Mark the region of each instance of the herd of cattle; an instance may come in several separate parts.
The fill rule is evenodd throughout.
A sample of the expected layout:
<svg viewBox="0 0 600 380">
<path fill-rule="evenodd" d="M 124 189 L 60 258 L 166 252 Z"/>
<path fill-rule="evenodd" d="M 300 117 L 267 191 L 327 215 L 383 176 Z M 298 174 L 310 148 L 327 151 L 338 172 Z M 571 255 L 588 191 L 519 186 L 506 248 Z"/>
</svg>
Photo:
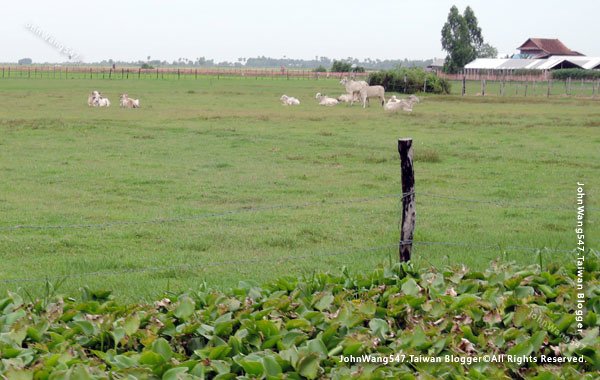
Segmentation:
<svg viewBox="0 0 600 380">
<path fill-rule="evenodd" d="M 105 97 L 98 91 L 94 89 L 88 97 L 88 106 L 93 107 L 109 107 L 111 103 L 109 99 Z M 140 103 L 139 99 L 135 99 L 129 98 L 127 93 L 125 93 L 120 95 L 120 106 L 124 108 L 140 108 Z"/>
<path fill-rule="evenodd" d="M 405 99 L 399 99 L 394 95 L 386 103 L 385 98 L 385 90 L 383 86 L 378 85 L 370 86 L 366 81 L 355 81 L 344 77 L 339 83 L 345 87 L 346 92 L 337 98 L 332 98 L 317 92 L 315 97 L 321 106 L 334 106 L 342 102 L 353 104 L 355 102 L 361 102 L 364 109 L 367 105 L 370 98 L 377 98 L 386 111 L 397 111 L 402 110 L 406 112 L 412 112 L 413 106 L 421 101 L 416 95 L 411 95 Z M 98 91 L 94 89 L 88 97 L 88 106 L 93 107 L 109 107 L 111 103 L 109 99 L 105 97 Z M 129 98 L 127 93 L 120 94 L 120 106 L 124 108 L 140 108 L 140 100 Z M 279 98 L 283 105 L 290 106 L 300 105 L 300 100 L 294 97 L 283 95 Z"/>
<path fill-rule="evenodd" d="M 367 105 L 370 98 L 377 98 L 386 111 L 397 111 L 402 110 L 406 112 L 412 112 L 413 106 L 421 101 L 416 95 L 411 95 L 405 99 L 399 99 L 394 95 L 386 103 L 385 98 L 385 90 L 383 86 L 378 85 L 370 86 L 366 81 L 355 81 L 344 77 L 340 82 L 345 88 L 347 92 L 334 99 L 318 92 L 315 97 L 321 106 L 334 106 L 342 102 L 353 104 L 355 102 L 361 102 L 364 109 Z M 289 106 L 300 105 L 299 99 L 285 95 L 282 95 L 280 99 L 283 105 Z"/>
</svg>

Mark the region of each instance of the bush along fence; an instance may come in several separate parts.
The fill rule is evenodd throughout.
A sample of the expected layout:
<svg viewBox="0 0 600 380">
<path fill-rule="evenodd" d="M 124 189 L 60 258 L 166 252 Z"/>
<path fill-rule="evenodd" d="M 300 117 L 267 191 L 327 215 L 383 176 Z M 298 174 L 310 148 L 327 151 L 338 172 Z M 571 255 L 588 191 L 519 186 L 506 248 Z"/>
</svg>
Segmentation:
<svg viewBox="0 0 600 380">
<path fill-rule="evenodd" d="M 320 72 L 312 70 L 288 69 L 257 69 L 235 68 L 159 68 L 145 69 L 137 67 L 124 67 L 120 68 L 79 66 L 1 66 L 0 79 L 19 78 L 78 79 L 196 79 L 207 76 L 214 77 L 233 77 L 285 79 L 322 79 L 333 78 L 340 79 L 347 76 L 355 78 L 366 79 L 369 73 L 361 72 Z"/>
<path fill-rule="evenodd" d="M 451 85 L 449 81 L 438 76 L 432 72 L 428 72 L 419 68 L 403 68 L 395 70 L 382 71 L 371 73 L 368 77 L 368 81 L 370 85 L 382 85 L 387 91 L 405 93 L 414 93 L 423 92 L 439 94 L 449 94 L 451 90 Z"/>
</svg>

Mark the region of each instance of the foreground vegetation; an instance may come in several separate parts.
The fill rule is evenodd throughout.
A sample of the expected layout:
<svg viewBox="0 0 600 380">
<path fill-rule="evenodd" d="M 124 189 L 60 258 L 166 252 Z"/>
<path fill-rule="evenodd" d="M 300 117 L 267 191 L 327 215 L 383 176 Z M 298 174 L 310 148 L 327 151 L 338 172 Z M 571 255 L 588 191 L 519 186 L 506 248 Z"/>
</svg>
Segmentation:
<svg viewBox="0 0 600 380">
<path fill-rule="evenodd" d="M 521 265 L 573 262 L 575 188 L 577 181 L 585 182 L 589 209 L 597 208 L 600 133 L 598 101 L 591 99 L 427 96 L 412 114 L 385 114 L 379 107 L 318 107 L 313 97 L 316 92 L 338 95 L 344 90 L 336 80 L 280 80 L 245 78 L 147 80 L 31 79 L 2 80 L 0 88 L 0 247 L 0 295 L 11 289 L 27 299 L 44 294 L 44 280 L 63 281 L 61 292 L 75 295 L 81 287 L 110 289 L 121 300 L 153 300 L 166 290 L 179 294 L 204 282 L 220 290 L 235 286 L 240 279 L 268 281 L 282 274 L 300 275 L 347 266 L 349 273 L 364 272 L 383 264 L 388 266 L 397 260 L 400 180 L 396 139 L 402 136 L 415 138 L 417 218 L 413 265 L 419 269 L 463 262 L 475 270 L 485 269 L 492 260 L 514 261 Z M 97 88 L 114 102 L 110 109 L 87 108 L 87 93 Z M 126 110 L 115 107 L 121 91 L 141 99 L 142 109 Z M 598 247 L 597 223 L 591 210 L 587 220 L 587 242 L 591 248 Z M 300 107 L 282 107 L 277 99 L 284 93 L 301 99 Z"/>
<path fill-rule="evenodd" d="M 552 265 L 545 269 L 494 264 L 485 271 L 472 271 L 463 266 L 439 270 L 417 271 L 405 264 L 354 276 L 345 271 L 340 274 L 317 274 L 301 278 L 284 277 L 265 285 L 244 281 L 231 291 L 222 292 L 200 285 L 193 291 L 149 304 L 125 304 L 111 300 L 109 292 L 84 290 L 82 297 L 65 299 L 53 295 L 50 287 L 47 297 L 30 304 L 14 293 L 0 301 L 0 375 L 10 379 L 109 379 L 124 378 L 147 379 L 305 379 L 328 378 L 391 379 L 458 378 L 481 379 L 595 379 L 600 369 L 600 342 L 598 335 L 600 304 L 600 270 L 598 260 L 590 256 L 585 265 L 586 312 L 581 323 L 582 335 L 576 333 L 576 271 L 572 265 L 567 268 Z M 367 355 L 381 362 L 356 364 L 342 359 Z M 432 364 L 426 361 L 436 358 L 443 362 Z"/>
</svg>

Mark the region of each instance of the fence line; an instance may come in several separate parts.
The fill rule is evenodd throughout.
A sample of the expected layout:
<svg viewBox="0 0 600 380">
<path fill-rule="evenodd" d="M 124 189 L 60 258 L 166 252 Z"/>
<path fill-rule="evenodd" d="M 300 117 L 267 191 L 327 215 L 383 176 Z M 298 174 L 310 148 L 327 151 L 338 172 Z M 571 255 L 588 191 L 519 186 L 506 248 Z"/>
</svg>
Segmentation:
<svg viewBox="0 0 600 380">
<path fill-rule="evenodd" d="M 573 211 L 574 209 L 566 206 L 562 207 L 551 207 L 532 205 L 522 205 L 499 201 L 491 201 L 463 198 L 427 193 L 416 192 L 408 194 L 388 194 L 370 197 L 320 202 L 308 202 L 296 204 L 283 204 L 260 207 L 245 207 L 227 211 L 206 213 L 188 216 L 168 218 L 161 218 L 146 220 L 137 220 L 96 223 L 75 224 L 53 225 L 22 225 L 0 226 L 0 231 L 33 230 L 87 229 L 102 229 L 120 226 L 164 224 L 178 223 L 204 219 L 220 217 L 239 214 L 254 213 L 284 209 L 300 209 L 319 206 L 341 205 L 363 203 L 384 199 L 397 198 L 401 201 L 406 197 L 414 194 L 420 196 L 458 201 L 470 203 L 489 204 L 504 208 L 514 208 L 565 211 Z M 595 208 L 586 207 L 587 210 L 595 210 Z"/>
<path fill-rule="evenodd" d="M 107 67 L 73 66 L 14 66 L 10 65 L 1 67 L 1 78 L 36 78 L 69 79 L 69 75 L 75 75 L 79 78 L 90 79 L 162 79 L 166 77 L 189 78 L 196 79 L 200 76 L 264 78 L 279 78 L 320 79 L 333 78 L 340 79 L 345 76 L 352 76 L 356 78 L 364 79 L 370 74 L 366 72 L 349 73 L 345 72 L 317 72 L 310 69 L 300 69 L 250 68 L 214 68 L 160 68 L 144 69 L 137 67 L 121 67 L 117 68 Z"/>
<path fill-rule="evenodd" d="M 61 280 L 69 278 L 96 277 L 101 277 L 137 273 L 148 273 L 165 272 L 173 270 L 188 270 L 198 268 L 206 268 L 218 266 L 265 263 L 307 259 L 316 259 L 324 257 L 339 256 L 347 256 L 359 253 L 375 252 L 393 248 L 397 249 L 400 243 L 394 243 L 385 245 L 357 248 L 349 248 L 328 252 L 322 252 L 315 254 L 310 254 L 289 256 L 235 260 L 221 261 L 213 261 L 201 263 L 176 265 L 172 266 L 155 266 L 118 270 L 111 270 L 77 273 L 40 277 L 13 278 L 0 280 L 0 284 L 23 283 L 43 282 Z M 498 249 L 506 251 L 540 252 L 565 253 L 573 253 L 574 250 L 520 246 L 507 246 L 484 244 L 475 244 L 463 242 L 431 241 L 401 241 L 400 244 L 405 243 L 411 243 L 415 245 L 434 246 L 432 245 L 451 246 L 459 246 L 469 248 L 479 248 Z M 421 255 L 418 259 L 423 259 L 432 265 L 426 257 Z"/>
</svg>

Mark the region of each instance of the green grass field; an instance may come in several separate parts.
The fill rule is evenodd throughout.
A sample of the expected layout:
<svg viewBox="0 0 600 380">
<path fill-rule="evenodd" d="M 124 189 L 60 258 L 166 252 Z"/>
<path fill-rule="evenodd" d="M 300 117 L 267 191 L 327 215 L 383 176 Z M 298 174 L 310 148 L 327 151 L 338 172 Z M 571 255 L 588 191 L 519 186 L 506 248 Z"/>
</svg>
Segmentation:
<svg viewBox="0 0 600 380">
<path fill-rule="evenodd" d="M 414 265 L 420 267 L 463 263 L 475 268 L 486 268 L 493 259 L 528 264 L 539 263 L 541 249 L 542 262 L 573 262 L 575 211 L 576 182 L 585 182 L 587 197 L 587 245 L 598 248 L 596 211 L 600 172 L 600 99 L 429 96 L 409 114 L 385 114 L 379 106 L 320 108 L 313 99 L 316 91 L 337 97 L 343 90 L 336 80 L 284 80 L 241 78 L 206 78 L 177 80 L 4 79 L 0 83 L 0 289 L 42 294 L 46 277 L 53 282 L 65 278 L 60 291 L 75 295 L 80 287 L 108 289 L 122 299 L 153 299 L 166 291 L 181 292 L 202 282 L 226 289 L 243 280 L 265 281 L 284 275 L 309 274 L 318 271 L 339 271 L 345 265 L 351 272 L 362 272 L 397 260 L 400 185 L 397 138 L 414 138 L 417 211 Z M 109 109 L 87 108 L 87 93 L 99 88 L 114 103 Z M 128 110 L 118 108 L 118 94 L 122 92 L 141 98 L 142 109 Z M 302 99 L 299 107 L 282 107 L 278 100 L 283 93 Z"/>
</svg>

